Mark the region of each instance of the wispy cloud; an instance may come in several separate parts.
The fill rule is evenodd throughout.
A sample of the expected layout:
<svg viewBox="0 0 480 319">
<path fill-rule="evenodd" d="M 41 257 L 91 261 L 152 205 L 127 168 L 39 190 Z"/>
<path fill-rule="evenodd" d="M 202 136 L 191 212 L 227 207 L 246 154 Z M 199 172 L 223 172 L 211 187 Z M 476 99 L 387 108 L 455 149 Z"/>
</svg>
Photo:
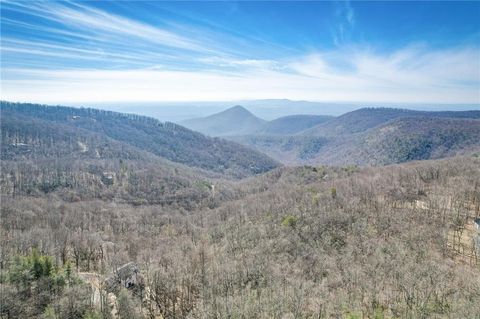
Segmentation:
<svg viewBox="0 0 480 319">
<path fill-rule="evenodd" d="M 1 35 L 2 64 L 2 95 L 3 99 L 53 103 L 115 101 L 164 101 L 227 100 L 281 98 L 338 101 L 480 103 L 480 51 L 478 46 L 462 46 L 445 49 L 432 49 L 427 46 L 411 45 L 392 52 L 378 52 L 348 43 L 349 34 L 355 26 L 355 11 L 349 2 L 339 2 L 335 14 L 336 27 L 334 33 L 338 47 L 334 49 L 315 50 L 305 53 L 292 55 L 290 50 L 281 57 L 277 54 L 281 47 L 271 47 L 269 54 L 259 54 L 255 48 L 258 43 L 268 46 L 268 41 L 239 39 L 232 35 L 202 26 L 184 25 L 167 21 L 154 25 L 88 6 L 84 3 L 64 2 L 18 2 L 2 1 L 3 9 L 36 18 L 26 21 L 2 16 L 2 25 L 22 31 L 23 37 Z M 50 23 L 37 23 L 46 20 Z"/>
<path fill-rule="evenodd" d="M 353 30 L 355 23 L 355 13 L 353 8 L 349 0 L 344 0 L 336 2 L 336 7 L 334 24 L 332 34 L 334 42 L 337 46 L 344 44 L 350 39 L 350 34 Z"/>
<path fill-rule="evenodd" d="M 271 69 L 268 64 L 246 61 L 237 63 L 252 64 L 256 67 L 242 69 L 229 74 L 220 69 L 213 69 L 193 71 L 174 71 L 150 69 L 112 70 L 76 70 L 48 71 L 21 69 L 3 70 L 10 74 L 6 77 L 18 79 L 2 81 L 6 99 L 49 102 L 138 101 L 230 100 L 247 99 L 272 98 L 308 99 L 310 100 L 436 103 L 479 103 L 480 70 L 479 51 L 473 48 L 458 48 L 454 50 L 432 51 L 408 48 L 388 55 L 382 55 L 362 50 L 352 50 L 335 54 L 328 52 L 296 58 L 294 61 L 275 61 L 279 68 Z M 340 69 L 328 62 L 332 59 L 336 61 L 343 59 L 352 59 L 350 70 Z"/>
<path fill-rule="evenodd" d="M 282 67 L 278 62 L 274 60 L 256 59 L 248 59 L 228 58 L 224 58 L 216 56 L 208 56 L 210 57 L 200 58 L 198 61 L 204 64 L 209 65 L 214 67 L 225 68 L 243 69 L 250 68 L 270 69 L 274 70 L 277 69 L 281 69 Z"/>
<path fill-rule="evenodd" d="M 143 41 L 152 42 L 163 46 L 194 51 L 207 52 L 213 51 L 198 41 L 182 36 L 174 32 L 133 20 L 77 3 L 67 2 L 62 3 L 50 2 L 23 2 L 17 3 L 7 2 L 4 4 L 10 4 L 8 9 L 50 20 L 76 30 L 77 34 L 88 33 L 91 40 L 116 40 L 121 39 L 125 40 L 129 37 L 140 39 Z"/>
<path fill-rule="evenodd" d="M 69 2 L 12 2 L 6 1 L 2 3 L 2 25 L 13 27 L 27 35 L 24 39 L 20 40 L 2 36 L 2 64 L 18 64 L 22 61 L 34 60 L 34 56 L 63 58 L 58 60 L 57 67 L 68 67 L 69 63 L 64 60 L 104 60 L 104 67 L 114 67 L 118 65 L 122 67 L 165 65 L 174 66 L 203 57 L 212 55 L 221 56 L 228 56 L 220 43 L 208 39 L 215 37 L 204 30 L 201 36 L 192 36 L 192 32 L 180 27 L 176 30 L 155 26 L 111 13 L 82 4 Z M 27 16 L 34 17 L 31 23 L 3 17 L 5 11 L 15 12 Z M 44 61 L 38 60 L 39 66 Z"/>
</svg>

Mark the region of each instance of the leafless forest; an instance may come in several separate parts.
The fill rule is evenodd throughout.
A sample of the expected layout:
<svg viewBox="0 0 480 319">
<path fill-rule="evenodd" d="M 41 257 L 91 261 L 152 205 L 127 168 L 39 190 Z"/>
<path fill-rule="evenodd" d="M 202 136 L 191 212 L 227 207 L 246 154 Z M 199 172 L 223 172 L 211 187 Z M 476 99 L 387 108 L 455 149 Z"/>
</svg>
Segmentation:
<svg viewBox="0 0 480 319">
<path fill-rule="evenodd" d="M 14 176 L 2 167 L 1 239 L 1 314 L 2 318 L 362 318 L 478 318 L 480 314 L 480 255 L 475 248 L 473 220 L 480 215 L 480 158 L 470 156 L 373 168 L 308 166 L 293 168 L 281 167 L 263 175 L 240 181 L 212 179 L 212 184 L 195 184 L 189 198 L 182 197 L 181 203 L 150 203 L 146 194 L 139 194 L 151 184 L 150 175 L 138 175 L 135 186 L 116 180 L 110 184 L 81 178 L 75 187 L 60 187 L 51 192 L 17 191 L 24 176 Z M 130 261 L 138 266 L 139 276 L 131 289 L 106 287 L 104 279 Z M 129 193 L 133 188 L 144 202 L 131 202 L 114 194 Z M 125 160 L 116 173 L 133 174 L 134 164 Z M 26 177 L 34 173 L 25 170 Z"/>
</svg>

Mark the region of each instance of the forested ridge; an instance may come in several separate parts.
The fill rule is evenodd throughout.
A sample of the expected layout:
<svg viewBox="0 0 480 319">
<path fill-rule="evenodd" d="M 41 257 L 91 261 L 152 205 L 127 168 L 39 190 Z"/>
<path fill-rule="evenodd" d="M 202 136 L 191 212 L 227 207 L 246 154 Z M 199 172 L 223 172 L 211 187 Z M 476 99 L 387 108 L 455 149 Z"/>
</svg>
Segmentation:
<svg viewBox="0 0 480 319">
<path fill-rule="evenodd" d="M 320 124 L 328 121 L 334 118 L 330 116 L 314 115 L 290 115 L 275 119 L 266 123 L 256 132 L 251 133 L 262 134 L 278 135 L 295 134 L 304 131 L 310 128 Z"/>
<path fill-rule="evenodd" d="M 331 119 L 326 120 L 310 128 L 294 134 L 275 135 L 264 132 L 241 136 L 227 137 L 233 140 L 261 151 L 284 163 L 298 165 L 302 164 L 317 165 L 321 164 L 336 165 L 381 165 L 405 162 L 415 160 L 434 159 L 480 152 L 480 111 L 445 111 L 431 112 L 386 108 L 363 108 Z M 294 145 L 287 142 L 295 140 Z"/>
<path fill-rule="evenodd" d="M 331 120 L 320 124 L 312 128 L 301 133 L 302 135 L 332 136 L 356 133 L 362 132 L 397 119 L 408 118 L 446 118 L 469 119 L 480 119 L 480 111 L 473 110 L 469 111 L 421 111 L 397 108 L 367 107 L 346 113 Z"/>
<path fill-rule="evenodd" d="M 377 167 L 323 166 L 276 167 L 266 173 L 234 180 L 225 174 L 170 161 L 137 145 L 131 145 L 85 125 L 68 124 L 63 120 L 52 120 L 56 114 L 31 117 L 29 113 L 4 112 L 2 107 L 2 139 L 1 186 L 0 317 L 5 318 L 368 318 L 478 318 L 480 314 L 480 250 L 475 245 L 474 219 L 480 216 L 480 157 L 470 155 Z M 133 282 L 112 282 L 125 269 L 136 269 L 139 277 Z M 399 130 L 409 130 L 409 120 L 401 120 Z M 471 136 L 458 136 L 453 139 L 467 139 Z"/>
<path fill-rule="evenodd" d="M 89 131 L 151 153 L 175 162 L 216 172 L 241 177 L 264 172 L 278 166 L 276 162 L 263 154 L 237 144 L 222 139 L 207 137 L 199 133 L 194 132 L 174 123 L 162 122 L 152 118 L 131 114 L 125 114 L 87 108 L 73 108 L 58 106 L 48 106 L 35 104 L 13 103 L 2 101 L 0 106 L 2 118 L 5 123 L 9 122 L 10 118 L 19 118 L 34 122 L 39 121 L 49 121 L 42 125 L 57 127 L 56 124 Z M 12 125 L 5 128 L 2 132 L 3 143 L 10 144 L 24 143 L 20 140 L 31 137 L 30 133 L 37 135 L 41 132 L 17 131 L 21 128 L 28 130 L 25 126 L 16 126 Z"/>
<path fill-rule="evenodd" d="M 118 141 L 103 134 L 80 128 L 14 113 L 2 112 L 2 142 L 1 146 L 2 174 L 0 181 L 3 193 L 15 197 L 21 195 L 30 195 L 39 197 L 54 193 L 64 199 L 76 201 L 97 198 L 106 198 L 133 204 L 143 203 L 174 204 L 189 206 L 204 199 L 209 199 L 213 180 L 222 183 L 229 183 L 221 177 L 232 176 L 175 163 L 135 146 Z M 242 176 L 243 172 L 234 172 L 233 176 Z"/>
</svg>

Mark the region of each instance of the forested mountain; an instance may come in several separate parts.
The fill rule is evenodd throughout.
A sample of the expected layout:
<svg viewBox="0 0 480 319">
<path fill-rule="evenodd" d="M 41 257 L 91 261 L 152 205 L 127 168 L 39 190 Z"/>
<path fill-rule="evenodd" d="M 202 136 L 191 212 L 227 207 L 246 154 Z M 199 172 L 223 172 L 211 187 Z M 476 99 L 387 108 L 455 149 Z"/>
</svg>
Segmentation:
<svg viewBox="0 0 480 319">
<path fill-rule="evenodd" d="M 390 108 L 363 108 L 345 114 L 318 125 L 301 133 L 302 135 L 317 136 L 335 136 L 362 132 L 388 122 L 395 119 L 407 117 L 426 117 L 457 118 L 480 119 L 480 111 L 444 111 L 432 112 Z"/>
<path fill-rule="evenodd" d="M 148 117 L 90 109 L 1 102 L 2 126 L 6 126 L 2 133 L 2 146 L 8 147 L 10 151 L 14 149 L 19 152 L 24 152 L 32 141 L 38 141 L 43 148 L 46 144 L 40 140 L 46 140 L 50 143 L 63 143 L 65 147 L 53 147 L 55 152 L 84 146 L 78 146 L 83 144 L 92 153 L 95 148 L 74 136 L 80 129 L 83 135 L 87 132 L 99 134 L 104 138 L 108 138 L 137 149 L 142 150 L 175 162 L 215 172 L 238 177 L 261 173 L 270 170 L 278 165 L 275 161 L 263 154 L 237 144 L 222 139 L 207 137 L 199 133 L 194 132 L 176 124 L 167 122 L 163 123 Z M 55 137 L 57 133 L 49 132 L 50 125 L 55 130 L 63 132 L 59 136 L 59 142 Z M 30 124 L 44 129 L 36 130 L 29 128 Z M 37 145 L 31 151 L 37 154 Z M 17 125 L 13 125 L 13 121 L 17 121 Z"/>
<path fill-rule="evenodd" d="M 259 134 L 272 135 L 285 135 L 294 134 L 303 131 L 332 119 L 333 117 L 329 116 L 315 115 L 291 115 L 278 118 L 274 120 L 264 123 L 261 128 L 256 131 L 251 133 Z"/>
<path fill-rule="evenodd" d="M 265 122 L 265 121 L 257 117 L 242 106 L 237 105 L 221 112 L 202 118 L 192 119 L 180 122 L 180 124 L 193 130 L 212 136 L 238 135 L 247 134 L 258 130 Z"/>
<path fill-rule="evenodd" d="M 361 133 L 332 138 L 310 159 L 315 162 L 343 164 L 372 165 L 380 165 L 418 160 L 433 159 L 453 156 L 461 154 L 472 154 L 480 151 L 480 119 L 443 118 L 429 117 L 416 117 L 412 118 L 400 118 Z"/>
<path fill-rule="evenodd" d="M 322 164 L 345 165 L 351 164 L 362 165 L 379 165 L 404 162 L 412 160 L 433 159 L 480 151 L 480 111 L 444 112 L 424 112 L 407 110 L 378 108 L 365 108 L 331 119 L 312 128 L 293 135 L 276 136 L 261 134 L 253 134 L 228 138 L 261 151 L 286 164 Z"/>
<path fill-rule="evenodd" d="M 117 141 L 99 133 L 59 123 L 2 111 L 1 125 L 2 131 L 1 158 L 2 177 L 0 183 L 3 193 L 15 197 L 27 195 L 36 197 L 49 196 L 57 196 L 68 201 L 80 201 L 98 199 L 107 199 L 136 205 L 141 203 L 172 204 L 188 207 L 207 201 L 211 204 L 211 192 L 213 183 L 222 183 L 226 191 L 228 182 L 220 179 L 223 175 L 173 162 L 128 144 Z M 227 195 L 217 191 L 217 199 Z"/>
</svg>

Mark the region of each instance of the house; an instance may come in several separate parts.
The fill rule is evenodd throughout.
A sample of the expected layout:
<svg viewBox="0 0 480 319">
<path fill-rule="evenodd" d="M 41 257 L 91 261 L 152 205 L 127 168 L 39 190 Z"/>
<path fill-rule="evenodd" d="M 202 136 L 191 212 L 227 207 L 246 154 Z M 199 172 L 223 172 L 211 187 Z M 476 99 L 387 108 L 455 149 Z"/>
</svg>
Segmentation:
<svg viewBox="0 0 480 319">
<path fill-rule="evenodd" d="M 142 288 L 144 284 L 143 277 L 140 275 L 139 270 L 136 264 L 131 262 L 120 267 L 109 277 L 105 280 L 104 284 L 105 288 L 108 292 L 112 292 L 117 290 L 120 288 L 132 289 L 137 288 Z"/>
<path fill-rule="evenodd" d="M 476 229 L 477 233 L 476 236 L 474 233 L 473 243 L 474 241 L 474 246 L 479 253 L 480 253 L 480 218 L 475 218 L 474 221 L 474 225 Z"/>
<path fill-rule="evenodd" d="M 115 172 L 103 172 L 101 178 L 103 184 L 106 185 L 113 185 L 115 181 Z"/>
<path fill-rule="evenodd" d="M 479 254 L 480 252 L 480 234 L 477 235 L 473 238 L 474 246 Z"/>
</svg>

